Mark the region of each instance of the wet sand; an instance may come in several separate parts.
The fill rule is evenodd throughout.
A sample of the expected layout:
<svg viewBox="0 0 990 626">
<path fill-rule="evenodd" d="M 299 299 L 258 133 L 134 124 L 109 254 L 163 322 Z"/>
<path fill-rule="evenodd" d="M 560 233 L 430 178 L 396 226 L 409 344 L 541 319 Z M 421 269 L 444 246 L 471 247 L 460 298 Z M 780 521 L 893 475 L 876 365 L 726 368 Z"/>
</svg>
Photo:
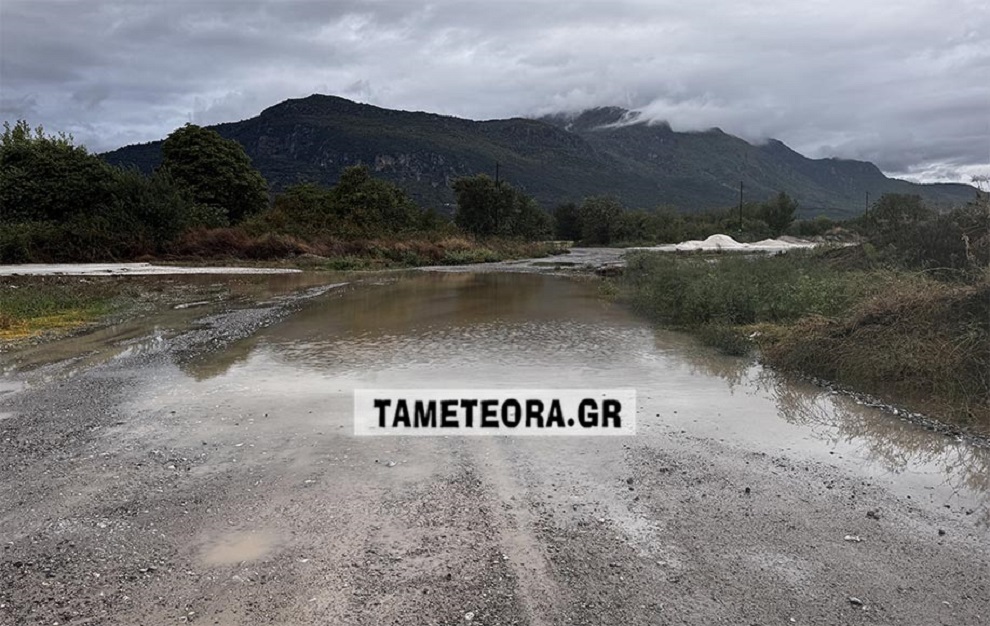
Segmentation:
<svg viewBox="0 0 990 626">
<path fill-rule="evenodd" d="M 391 273 L 228 310 L 185 310 L 141 328 L 56 350 L 57 357 L 6 355 L 0 395 L 0 623 L 408 624 L 753 624 L 984 624 L 990 615 L 990 450 L 922 427 L 736 358 L 718 356 L 684 335 L 656 330 L 621 307 L 599 298 L 597 283 L 586 278 L 521 273 L 460 271 Z M 638 433 L 633 437 L 354 438 L 350 391 L 370 387 L 478 387 L 635 387 L 639 396 Z"/>
</svg>

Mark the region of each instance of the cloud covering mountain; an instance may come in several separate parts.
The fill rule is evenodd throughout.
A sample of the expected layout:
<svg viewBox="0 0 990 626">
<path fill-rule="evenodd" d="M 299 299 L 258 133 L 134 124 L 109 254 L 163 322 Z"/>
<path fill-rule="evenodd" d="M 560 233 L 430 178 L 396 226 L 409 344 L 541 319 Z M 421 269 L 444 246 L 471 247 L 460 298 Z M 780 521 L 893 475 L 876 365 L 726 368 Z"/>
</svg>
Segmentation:
<svg viewBox="0 0 990 626">
<path fill-rule="evenodd" d="M 753 141 L 775 136 L 806 155 L 865 159 L 877 163 L 885 172 L 925 180 L 963 180 L 990 169 L 990 17 L 983 0 L 947 0 L 758 2 L 606 1 L 401 2 L 313 1 L 173 2 L 6 0 L 0 6 L 0 117 L 21 118 L 71 133 L 95 151 L 160 138 L 186 121 L 208 124 L 243 118 L 287 98 L 327 92 L 389 108 L 433 111 L 475 119 L 533 116 L 613 104 L 636 110 L 648 118 L 668 120 L 676 131 L 717 127 Z"/>
</svg>

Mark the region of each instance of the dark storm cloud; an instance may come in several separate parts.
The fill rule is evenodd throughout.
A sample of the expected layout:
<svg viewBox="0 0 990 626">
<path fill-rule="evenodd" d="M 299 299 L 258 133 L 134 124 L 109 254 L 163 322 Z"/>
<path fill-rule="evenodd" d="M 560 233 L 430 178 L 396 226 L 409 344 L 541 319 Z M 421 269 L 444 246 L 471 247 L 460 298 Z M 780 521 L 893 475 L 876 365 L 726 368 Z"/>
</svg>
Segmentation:
<svg viewBox="0 0 990 626">
<path fill-rule="evenodd" d="M 898 2 L 784 1 L 476 2 L 182 1 L 177 2 L 6 0 L 0 6 L 0 114 L 71 132 L 94 151 L 159 138 L 186 121 L 212 123 L 247 118 L 286 98 L 329 92 L 382 106 L 484 118 L 579 110 L 590 106 L 618 105 L 639 110 L 649 119 L 667 119 L 677 130 L 717 127 L 755 141 L 773 136 L 809 155 L 873 159 L 886 171 L 924 179 L 962 179 L 990 168 L 990 10 L 976 0 L 902 0 Z"/>
</svg>

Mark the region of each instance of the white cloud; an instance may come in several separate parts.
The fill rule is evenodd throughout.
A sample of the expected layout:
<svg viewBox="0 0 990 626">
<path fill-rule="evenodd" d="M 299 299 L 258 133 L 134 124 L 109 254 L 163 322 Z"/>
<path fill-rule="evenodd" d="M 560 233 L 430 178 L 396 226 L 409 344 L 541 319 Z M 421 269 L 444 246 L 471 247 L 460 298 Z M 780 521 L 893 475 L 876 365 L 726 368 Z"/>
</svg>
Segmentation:
<svg viewBox="0 0 990 626">
<path fill-rule="evenodd" d="M 256 2 L 70 2 L 6 0 L 0 6 L 0 115 L 71 132 L 95 151 L 161 137 L 186 121 L 213 123 L 246 118 L 279 101 L 316 92 L 335 94 L 387 107 L 431 111 L 478 119 L 539 114 L 608 104 L 638 109 L 651 118 L 668 120 L 675 129 L 719 128 L 751 139 L 774 137 L 809 155 L 874 159 L 885 171 L 941 179 L 963 179 L 990 160 L 990 13 L 983 2 L 972 0 L 828 1 L 708 1 L 560 2 L 556 1 L 460 2 L 445 0 L 430 3 L 278 1 Z"/>
</svg>

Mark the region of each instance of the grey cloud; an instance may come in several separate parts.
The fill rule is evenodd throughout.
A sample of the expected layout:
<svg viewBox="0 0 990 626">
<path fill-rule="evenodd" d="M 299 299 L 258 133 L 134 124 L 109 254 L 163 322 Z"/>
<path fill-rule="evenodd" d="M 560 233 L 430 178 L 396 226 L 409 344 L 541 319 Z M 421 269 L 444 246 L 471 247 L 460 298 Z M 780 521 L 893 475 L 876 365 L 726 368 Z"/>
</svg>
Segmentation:
<svg viewBox="0 0 990 626">
<path fill-rule="evenodd" d="M 396 1 L 128 2 L 65 2 L 6 0 L 0 6 L 0 87 L 0 118 L 30 117 L 29 122 L 69 131 L 95 151 L 158 138 L 185 122 L 213 123 L 246 118 L 279 101 L 316 92 L 332 93 L 386 107 L 431 111 L 480 119 L 576 110 L 614 104 L 640 111 L 646 119 L 667 120 L 676 130 L 715 127 L 756 141 L 775 136 L 807 155 L 868 158 L 887 171 L 920 179 L 965 179 L 988 165 L 990 138 L 990 12 L 977 0 L 754 2 L 722 0 L 700 3 L 677 1 L 574 2 L 542 1 L 409 3 Z"/>
</svg>

